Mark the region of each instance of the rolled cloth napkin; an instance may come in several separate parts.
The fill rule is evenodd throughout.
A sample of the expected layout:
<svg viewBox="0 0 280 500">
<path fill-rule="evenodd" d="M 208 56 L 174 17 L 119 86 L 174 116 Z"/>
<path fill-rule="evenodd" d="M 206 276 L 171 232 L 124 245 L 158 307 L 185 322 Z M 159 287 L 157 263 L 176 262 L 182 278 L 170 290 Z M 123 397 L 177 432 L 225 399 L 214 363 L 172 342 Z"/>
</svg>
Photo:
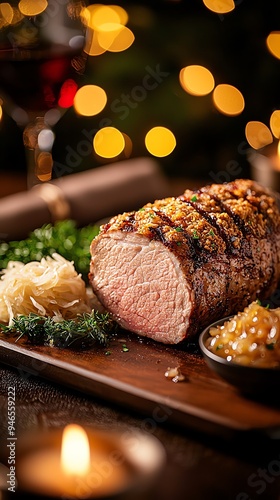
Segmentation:
<svg viewBox="0 0 280 500">
<path fill-rule="evenodd" d="M 94 223 L 104 218 L 126 211 L 137 209 L 145 203 L 168 195 L 168 183 L 157 162 L 149 158 L 138 158 L 120 162 L 73 174 L 34 187 L 29 190 L 8 196 L 0 199 L 0 240 L 10 241 L 26 238 L 30 232 L 46 223 L 67 219 L 72 219 L 76 221 L 78 226 Z"/>
</svg>

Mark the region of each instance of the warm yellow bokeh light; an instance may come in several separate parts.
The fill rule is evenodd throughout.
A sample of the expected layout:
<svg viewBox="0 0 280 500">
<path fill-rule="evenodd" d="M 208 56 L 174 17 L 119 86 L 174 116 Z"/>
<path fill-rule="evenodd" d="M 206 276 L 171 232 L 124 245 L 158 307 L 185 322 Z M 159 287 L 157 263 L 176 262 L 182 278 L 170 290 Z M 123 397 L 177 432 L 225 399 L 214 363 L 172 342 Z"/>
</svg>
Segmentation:
<svg viewBox="0 0 280 500">
<path fill-rule="evenodd" d="M 17 7 L 13 7 L 13 16 L 12 20 L 10 24 L 13 25 L 14 25 L 20 22 L 24 17 L 23 15 Z"/>
<path fill-rule="evenodd" d="M 101 25 L 108 23 L 120 23 L 120 17 L 114 9 L 109 6 L 99 4 L 95 4 L 87 7 L 81 13 L 83 21 L 88 27 L 93 29 L 97 31 Z"/>
<path fill-rule="evenodd" d="M 247 141 L 252 148 L 257 149 L 264 147 L 273 142 L 273 137 L 268 127 L 263 123 L 259 121 L 251 121 L 246 124 L 245 130 L 245 134 Z"/>
<path fill-rule="evenodd" d="M 107 96 L 105 91 L 101 87 L 94 85 L 85 85 L 78 90 L 74 98 L 74 102 L 73 103 L 75 111 L 79 114 L 85 116 L 92 116 L 96 115 L 102 111 L 106 105 L 107 101 Z"/>
<path fill-rule="evenodd" d="M 125 142 L 125 146 L 123 151 L 125 158 L 129 158 L 131 156 L 132 152 L 133 144 L 131 138 L 125 133 L 123 133 L 124 140 Z"/>
<path fill-rule="evenodd" d="M 225 84 L 220 84 L 214 89 L 213 96 L 213 101 L 217 109 L 222 113 L 227 115 L 234 116 L 238 115 L 244 110 L 245 104 L 244 98 L 241 92 L 235 87 L 231 85 Z"/>
<path fill-rule="evenodd" d="M 270 128 L 274 136 L 279 139 L 280 137 L 280 110 L 276 110 L 271 114 L 270 121 Z"/>
<path fill-rule="evenodd" d="M 85 53 L 91 56 L 97 56 L 103 54 L 107 50 L 100 46 L 98 39 L 98 32 L 97 32 L 90 28 L 87 29 L 84 51 Z"/>
<path fill-rule="evenodd" d="M 47 152 L 43 151 L 45 152 L 40 152 L 36 160 L 35 174 L 40 181 L 42 182 L 46 182 L 50 180 L 51 180 L 52 176 L 53 160 L 52 154 L 49 152 Z"/>
<path fill-rule="evenodd" d="M 47 7 L 48 5 L 48 1 L 46 0 L 20 0 L 18 7 L 21 13 L 26 16 L 34 16 L 38 15 L 44 11 Z"/>
<path fill-rule="evenodd" d="M 110 5 L 110 8 L 113 9 L 118 16 L 119 20 L 119 23 L 123 24 L 121 25 L 126 25 L 128 21 L 128 14 L 126 10 L 122 7 L 118 5 Z"/>
<path fill-rule="evenodd" d="M 123 134 L 117 129 L 113 127 L 104 127 L 98 131 L 94 137 L 93 142 L 93 146 L 95 153 L 104 158 L 112 158 L 116 157 L 124 150 L 125 146 L 125 140 Z"/>
<path fill-rule="evenodd" d="M 206 68 L 202 66 L 198 65 L 192 65 L 181 69 L 179 76 L 180 83 L 183 89 L 187 92 L 193 95 L 197 96 L 201 96 L 209 94 L 213 90 L 215 83 L 214 78 L 211 72 Z"/>
<path fill-rule="evenodd" d="M 3 113 L 2 107 L 0 104 L 0 121 L 1 121 Z"/>
<path fill-rule="evenodd" d="M 235 6 L 234 0 L 203 0 L 203 2 L 208 9 L 216 13 L 221 14 L 225 14 L 230 12 L 234 10 Z"/>
<path fill-rule="evenodd" d="M 99 45 L 106 50 L 113 52 L 119 52 L 125 50 L 131 46 L 135 38 L 131 30 L 128 28 L 118 23 L 106 23 L 99 27 L 97 35 Z"/>
<path fill-rule="evenodd" d="M 163 157 L 167 156 L 172 153 L 176 145 L 176 140 L 174 134 L 170 130 L 162 126 L 158 126 L 151 129 L 146 135 L 145 140 L 145 144 L 148 151 L 153 155 L 157 157 Z"/>
<path fill-rule="evenodd" d="M 13 9 L 9 3 L 4 2 L 0 4 L 0 28 L 4 27 L 12 23 L 13 17 L 14 14 Z"/>
<path fill-rule="evenodd" d="M 266 43 L 269 50 L 276 58 L 280 59 L 280 32 L 278 31 L 274 31 L 269 34 L 266 40 Z"/>
</svg>

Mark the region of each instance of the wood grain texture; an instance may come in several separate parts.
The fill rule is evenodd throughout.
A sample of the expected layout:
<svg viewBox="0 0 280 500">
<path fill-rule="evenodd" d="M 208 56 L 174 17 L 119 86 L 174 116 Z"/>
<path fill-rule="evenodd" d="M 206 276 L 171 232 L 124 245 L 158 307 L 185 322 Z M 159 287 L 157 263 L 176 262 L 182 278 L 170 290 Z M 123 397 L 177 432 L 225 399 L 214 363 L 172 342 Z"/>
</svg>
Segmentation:
<svg viewBox="0 0 280 500">
<path fill-rule="evenodd" d="M 0 362 L 15 367 L 20 374 L 29 372 L 36 376 L 41 377 L 98 397 L 109 402 L 117 403 L 129 409 L 136 410 L 144 414 L 157 414 L 159 418 L 167 418 L 174 423 L 201 431 L 215 433 L 221 436 L 230 436 L 240 433 L 259 433 L 272 436 L 279 434 L 280 428 L 280 406 L 248 399 L 213 373 L 206 365 L 200 353 L 193 348 L 177 348 L 165 346 L 146 339 L 140 339 L 134 335 L 123 333 L 122 338 L 114 339 L 109 348 L 110 354 L 106 355 L 107 348 L 98 348 L 85 351 L 47 347 L 35 347 L 21 340 L 15 343 L 15 339 L 0 338 Z M 182 382 L 175 383 L 165 377 L 165 372 L 168 367 L 179 367 L 186 379 Z M 123 346 L 125 342 L 129 350 L 123 353 Z"/>
</svg>

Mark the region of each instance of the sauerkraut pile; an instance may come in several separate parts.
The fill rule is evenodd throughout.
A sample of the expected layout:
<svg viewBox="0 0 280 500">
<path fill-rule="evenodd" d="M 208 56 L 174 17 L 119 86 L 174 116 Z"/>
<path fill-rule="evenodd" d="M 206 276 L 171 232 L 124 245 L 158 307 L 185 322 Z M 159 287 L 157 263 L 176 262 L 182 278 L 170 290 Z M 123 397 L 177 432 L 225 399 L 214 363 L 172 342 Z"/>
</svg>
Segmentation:
<svg viewBox="0 0 280 500">
<path fill-rule="evenodd" d="M 7 268 L 1 272 L 0 287 L 0 322 L 11 325 L 13 318 L 19 315 L 26 315 L 33 313 L 43 316 L 57 317 L 57 320 L 62 319 L 73 319 L 79 314 L 91 312 L 86 290 L 86 285 L 80 274 L 77 273 L 72 262 L 68 261 L 58 253 L 55 253 L 51 256 L 44 257 L 40 262 L 33 261 L 26 264 L 14 261 L 9 262 Z"/>
</svg>

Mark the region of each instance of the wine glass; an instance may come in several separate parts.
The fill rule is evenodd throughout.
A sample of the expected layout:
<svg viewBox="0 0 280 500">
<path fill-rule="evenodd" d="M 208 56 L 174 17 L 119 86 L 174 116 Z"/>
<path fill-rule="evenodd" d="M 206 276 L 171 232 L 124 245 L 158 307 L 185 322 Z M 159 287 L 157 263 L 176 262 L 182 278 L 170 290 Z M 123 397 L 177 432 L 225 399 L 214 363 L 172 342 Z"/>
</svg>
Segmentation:
<svg viewBox="0 0 280 500">
<path fill-rule="evenodd" d="M 26 152 L 27 168 L 27 187 L 30 188 L 36 184 L 51 180 L 53 163 L 52 149 L 55 138 L 53 127 L 72 104 L 78 85 L 79 75 L 84 73 L 86 62 L 86 55 L 84 51 L 85 26 L 82 21 L 83 15 L 87 2 L 83 0 L 12 0 L 8 3 L 0 1 L 0 103 L 4 109 L 23 130 L 23 140 Z"/>
</svg>

